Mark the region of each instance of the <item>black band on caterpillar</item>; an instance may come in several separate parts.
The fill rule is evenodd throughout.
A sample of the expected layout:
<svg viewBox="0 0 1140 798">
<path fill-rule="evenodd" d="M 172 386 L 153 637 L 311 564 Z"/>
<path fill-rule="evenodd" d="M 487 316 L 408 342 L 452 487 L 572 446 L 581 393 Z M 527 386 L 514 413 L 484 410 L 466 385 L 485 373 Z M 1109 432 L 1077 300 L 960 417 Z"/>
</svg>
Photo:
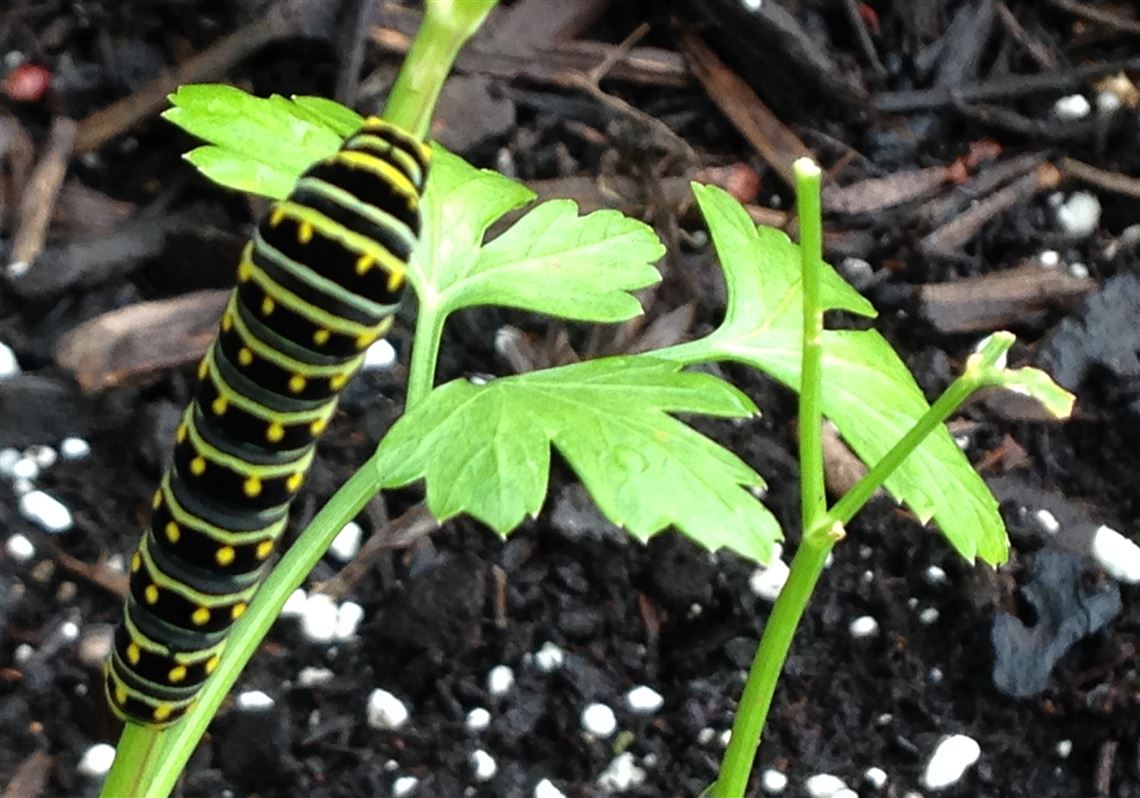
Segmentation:
<svg viewBox="0 0 1140 798">
<path fill-rule="evenodd" d="M 106 695 L 117 716 L 144 725 L 165 726 L 177 720 L 192 706 L 204 680 L 216 669 L 229 627 L 245 611 L 286 522 L 290 503 L 302 484 L 313 457 L 314 445 L 335 410 L 338 394 L 363 363 L 363 350 L 387 332 L 402 294 L 407 260 L 419 234 L 419 202 L 430 161 L 429 146 L 377 118 L 369 118 L 338 152 L 307 170 L 287 199 L 274 204 L 241 255 L 236 286 L 223 317 L 218 337 L 200 364 L 198 389 L 179 426 L 172 463 L 153 499 L 150 524 L 131 560 L 130 593 L 106 669 Z"/>
</svg>

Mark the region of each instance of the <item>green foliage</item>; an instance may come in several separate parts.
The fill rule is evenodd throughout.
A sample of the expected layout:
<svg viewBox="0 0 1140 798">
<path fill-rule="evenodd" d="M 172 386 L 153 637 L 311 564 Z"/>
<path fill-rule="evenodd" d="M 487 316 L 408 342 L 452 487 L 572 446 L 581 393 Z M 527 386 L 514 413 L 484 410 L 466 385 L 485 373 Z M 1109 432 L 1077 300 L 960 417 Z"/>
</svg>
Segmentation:
<svg viewBox="0 0 1140 798">
<path fill-rule="evenodd" d="M 799 386 L 801 355 L 801 321 L 800 258 L 797 246 L 779 231 L 755 226 L 738 203 L 718 188 L 694 185 L 694 190 L 709 227 L 728 285 L 728 301 L 724 322 L 711 336 L 675 349 L 671 354 L 688 362 L 725 359 L 745 363 L 771 375 L 795 390 Z M 846 441 L 864 461 L 873 464 L 930 408 L 908 370 L 887 342 L 875 331 L 827 331 L 823 341 L 823 414 L 835 424 Z M 952 545 L 968 560 L 976 555 L 993 565 L 1005 560 L 1008 544 L 996 501 L 944 427 L 937 428 L 885 483 L 890 492 L 908 505 L 923 522 L 933 518 Z M 820 285 L 824 308 L 869 316 L 875 313 L 869 303 L 827 266 Z"/>
<path fill-rule="evenodd" d="M 773 516 L 744 489 L 764 486 L 761 477 L 734 455 L 668 413 L 693 413 L 742 418 L 757 412 L 751 401 L 731 385 L 708 374 L 681 371 L 681 364 L 643 355 L 603 359 L 500 379 L 481 386 L 459 379 L 436 389 L 428 399 L 399 420 L 380 445 L 377 465 L 383 487 L 391 488 L 426 479 L 428 505 L 440 522 L 466 512 L 505 535 L 540 509 L 547 491 L 551 445 L 558 449 L 608 518 L 643 540 L 672 525 L 713 550 L 724 546 L 764 562 L 781 533 Z"/>
<path fill-rule="evenodd" d="M 181 86 L 169 99 L 174 107 L 161 114 L 164 118 L 210 144 L 191 150 L 185 157 L 208 178 L 224 186 L 280 200 L 288 195 L 300 174 L 311 164 L 335 152 L 348 134 L 361 125 L 362 117 L 342 105 L 322 98 L 301 97 L 291 100 L 275 95 L 269 98 L 256 98 L 234 87 L 218 84 Z"/>
<path fill-rule="evenodd" d="M 642 312 L 639 302 L 628 292 L 657 283 L 661 276 L 652 265 L 664 255 L 664 248 L 650 227 L 614 211 L 599 211 L 580 218 L 572 200 L 554 200 L 536 206 L 491 242 L 484 244 L 486 229 L 506 213 L 527 203 L 535 196 L 525 187 L 489 170 L 476 170 L 456 156 L 436 147 L 432 174 L 424 201 L 422 240 L 409 265 L 409 279 L 426 310 L 443 314 L 474 305 L 499 305 L 584 321 L 611 322 L 625 320 Z"/>
</svg>

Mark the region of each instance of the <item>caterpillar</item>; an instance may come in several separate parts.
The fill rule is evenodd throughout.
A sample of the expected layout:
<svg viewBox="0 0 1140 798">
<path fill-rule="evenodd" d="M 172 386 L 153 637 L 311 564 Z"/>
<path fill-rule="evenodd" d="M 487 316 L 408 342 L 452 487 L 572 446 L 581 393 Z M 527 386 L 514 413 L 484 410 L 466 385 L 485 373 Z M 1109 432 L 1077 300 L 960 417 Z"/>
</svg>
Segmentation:
<svg viewBox="0 0 1140 798">
<path fill-rule="evenodd" d="M 152 499 L 149 523 L 131 560 L 128 596 L 105 668 L 105 693 L 112 711 L 122 719 L 149 726 L 170 726 L 187 712 L 218 663 L 230 627 L 245 610 L 257 588 L 314 455 L 315 442 L 329 422 L 343 387 L 361 366 L 366 348 L 386 333 L 401 299 L 407 260 L 420 232 L 419 203 L 430 162 L 430 147 L 407 132 L 370 116 L 336 153 L 306 170 L 288 197 L 272 205 L 241 254 L 237 276 L 215 340 L 199 365 L 197 389 L 177 428 L 173 457 Z"/>
</svg>

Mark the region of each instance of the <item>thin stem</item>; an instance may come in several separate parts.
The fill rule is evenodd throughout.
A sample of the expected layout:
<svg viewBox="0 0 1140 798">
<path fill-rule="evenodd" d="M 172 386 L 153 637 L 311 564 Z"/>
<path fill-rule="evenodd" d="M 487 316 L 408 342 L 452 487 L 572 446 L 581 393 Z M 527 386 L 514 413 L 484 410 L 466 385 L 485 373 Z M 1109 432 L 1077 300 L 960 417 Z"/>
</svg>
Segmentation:
<svg viewBox="0 0 1140 798">
<path fill-rule="evenodd" d="M 101 795 L 111 798 L 118 796 L 141 796 L 149 794 L 143 789 L 146 782 L 142 778 L 147 774 L 154 771 L 162 760 L 158 755 L 163 748 L 162 738 L 166 731 L 131 723 L 127 723 L 120 738 L 112 768 L 102 788 Z"/>
<path fill-rule="evenodd" d="M 747 794 L 747 787 L 756 753 L 778 681 L 796 631 L 834 542 L 830 537 L 810 538 L 805 536 L 791 563 L 789 577 L 774 605 L 749 672 L 733 725 L 731 738 L 723 759 L 718 779 L 711 789 L 711 798 L 739 798 Z"/>
<path fill-rule="evenodd" d="M 413 340 L 411 360 L 409 367 L 405 412 L 413 408 L 429 394 L 434 384 L 437 361 L 446 314 L 443 308 L 421 297 L 417 313 L 416 328 Z"/>
<path fill-rule="evenodd" d="M 498 0 L 428 0 L 421 26 L 390 93 L 384 112 L 384 118 L 422 138 L 427 136 L 438 96 L 460 49 L 497 4 Z"/>
<path fill-rule="evenodd" d="M 820 297 L 822 250 L 822 227 L 820 193 L 821 176 L 818 166 L 808 159 L 799 159 L 794 165 L 801 240 L 800 247 L 803 290 L 802 313 L 801 389 L 799 396 L 799 439 L 802 540 L 790 567 L 790 575 L 774 606 L 765 628 L 749 673 L 733 725 L 732 734 L 712 793 L 713 798 L 738 798 L 745 795 L 756 754 L 775 690 L 799 623 L 832 547 L 842 535 L 842 526 L 834 525 L 820 533 L 821 525 L 827 521 L 821 434 L 823 310 Z"/>
<path fill-rule="evenodd" d="M 799 397 L 799 447 L 801 494 L 801 528 L 805 531 L 812 530 L 826 511 L 826 501 L 822 446 L 822 357 L 823 311 L 820 296 L 820 264 L 822 260 L 821 175 L 819 167 L 810 159 L 802 158 L 794 163 L 798 217 L 800 228 L 800 247 L 802 283 L 802 346 L 801 387 Z"/>
<path fill-rule="evenodd" d="M 955 380 L 919 420 L 832 508 L 827 517 L 845 525 L 857 514 L 880 486 L 922 442 L 925 438 L 950 416 L 979 386 L 977 375 L 968 371 Z"/>
</svg>

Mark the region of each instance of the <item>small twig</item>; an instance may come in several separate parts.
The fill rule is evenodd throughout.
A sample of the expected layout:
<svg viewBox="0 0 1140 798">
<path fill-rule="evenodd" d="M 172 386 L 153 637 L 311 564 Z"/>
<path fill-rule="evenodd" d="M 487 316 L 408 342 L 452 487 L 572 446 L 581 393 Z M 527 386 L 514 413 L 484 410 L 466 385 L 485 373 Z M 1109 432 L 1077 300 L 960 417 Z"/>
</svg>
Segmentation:
<svg viewBox="0 0 1140 798">
<path fill-rule="evenodd" d="M 595 85 L 599 85 L 604 77 L 609 74 L 615 65 L 626 57 L 637 43 L 648 33 L 651 27 L 648 23 L 642 23 L 618 45 L 610 49 L 600 63 L 588 71 L 588 77 Z"/>
<path fill-rule="evenodd" d="M 603 90 L 594 83 L 588 75 L 578 75 L 572 81 L 576 88 L 582 89 L 604 105 L 634 121 L 653 133 L 664 146 L 678 153 L 691 162 L 696 163 L 699 159 L 692 147 L 663 121 L 642 111 L 624 100 Z"/>
<path fill-rule="evenodd" d="M 1052 54 L 1042 43 L 1031 37 L 1014 14 L 1005 3 L 1000 0 L 995 6 L 999 20 L 1009 35 L 1037 64 L 1041 69 L 1050 70 L 1056 67 L 1056 61 Z"/>
<path fill-rule="evenodd" d="M 682 48 L 688 57 L 693 70 L 709 95 L 725 115 L 787 185 L 794 185 L 792 163 L 800 157 L 811 157 L 811 150 L 764 103 L 747 83 L 728 68 L 700 37 L 692 33 L 682 35 Z"/>
<path fill-rule="evenodd" d="M 335 576 L 316 588 L 320 592 L 327 594 L 338 601 L 350 594 L 355 585 L 371 571 L 384 553 L 392 549 L 405 548 L 439 528 L 439 523 L 431 514 L 424 502 L 420 502 L 370 536 L 355 558 Z"/>
<path fill-rule="evenodd" d="M 47 231 L 60 189 L 63 183 L 76 138 L 77 124 L 68 117 L 56 117 L 53 121 L 44 154 L 33 170 L 20 201 L 17 214 L 16 227 L 8 271 L 9 277 L 18 277 L 24 274 L 42 250 L 46 239 Z"/>
<path fill-rule="evenodd" d="M 1050 4 L 1074 15 L 1106 26 L 1116 31 L 1131 34 L 1140 34 L 1140 21 L 1124 18 L 1105 10 L 1088 6 L 1073 0 L 1049 0 Z"/>
<path fill-rule="evenodd" d="M 871 98 L 871 106 L 875 111 L 891 113 L 934 110 L 949 107 L 961 102 L 973 103 L 1051 93 L 1072 92 L 1080 89 L 1089 82 L 1101 76 L 1118 72 L 1134 72 L 1140 70 L 1140 56 L 1128 59 L 1099 63 L 1077 68 L 1056 70 L 1029 75 L 1006 75 L 988 80 L 965 84 L 957 87 L 937 87 L 928 89 L 878 93 Z"/>
<path fill-rule="evenodd" d="M 955 103 L 953 108 L 963 116 L 977 123 L 1009 133 L 1027 137 L 1037 143 L 1045 142 L 1056 143 L 1083 141 L 1092 137 L 1100 124 L 1097 118 L 1067 121 L 1055 119 L 1036 119 L 999 105 L 981 104 Z"/>
<path fill-rule="evenodd" d="M 1066 157 L 1061 161 L 1060 168 L 1064 176 L 1077 179 L 1105 190 L 1122 195 L 1140 198 L 1140 178 L 1106 170 L 1095 167 L 1076 159 Z"/>
<path fill-rule="evenodd" d="M 877 78 L 886 78 L 887 72 L 879 57 L 865 21 L 860 13 L 858 0 L 844 0 L 844 5 L 851 24 L 856 34 L 856 37 L 865 57 Z"/>
<path fill-rule="evenodd" d="M 217 42 L 172 70 L 149 83 L 137 92 L 89 115 L 80 124 L 75 146 L 78 153 L 97 150 L 108 141 L 125 132 L 143 119 L 153 115 L 166 105 L 168 94 L 180 85 L 218 78 L 235 65 L 271 42 L 294 32 L 294 25 L 288 15 L 271 12 Z"/>
</svg>

